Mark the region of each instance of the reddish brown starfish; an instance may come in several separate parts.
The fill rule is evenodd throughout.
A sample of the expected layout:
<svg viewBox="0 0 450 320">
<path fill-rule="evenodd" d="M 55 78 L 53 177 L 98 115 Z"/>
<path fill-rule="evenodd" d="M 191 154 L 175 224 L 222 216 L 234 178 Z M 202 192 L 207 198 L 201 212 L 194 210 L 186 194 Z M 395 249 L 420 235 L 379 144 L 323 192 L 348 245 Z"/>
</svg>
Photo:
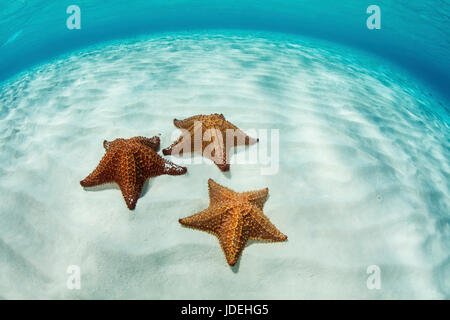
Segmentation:
<svg viewBox="0 0 450 320">
<path fill-rule="evenodd" d="M 174 124 L 177 128 L 185 130 L 179 138 L 171 146 L 163 150 L 163 155 L 176 154 L 181 154 L 184 152 L 201 152 L 205 157 L 209 158 L 223 171 L 228 171 L 230 166 L 229 161 L 229 152 L 232 147 L 240 145 L 250 145 L 256 143 L 259 139 L 253 139 L 224 118 L 223 114 L 213 114 L 209 115 L 198 115 L 182 120 L 174 119 Z"/>
<path fill-rule="evenodd" d="M 186 173 L 187 169 L 176 165 L 164 159 L 157 152 L 161 141 L 157 135 L 151 138 L 137 136 L 130 139 L 124 139 L 120 138 L 110 142 L 105 140 L 103 144 L 106 152 L 96 169 L 87 177 L 79 183 L 84 187 L 90 187 L 107 183 L 114 182 L 118 184 L 121 190 L 126 203 L 130 210 L 134 209 L 145 182 L 149 178 L 165 174 L 174 175 L 180 175 Z"/>
<path fill-rule="evenodd" d="M 276 242 L 285 241 L 288 237 L 281 233 L 269 220 L 263 213 L 262 209 L 268 194 L 268 187 L 262 190 L 239 193 L 222 186 L 210 179 L 208 180 L 210 203 L 208 208 L 194 215 L 178 220 L 182 225 L 212 233 L 218 238 L 227 260 L 228 264 L 232 266 L 236 264 L 248 240 L 252 239 Z"/>
</svg>

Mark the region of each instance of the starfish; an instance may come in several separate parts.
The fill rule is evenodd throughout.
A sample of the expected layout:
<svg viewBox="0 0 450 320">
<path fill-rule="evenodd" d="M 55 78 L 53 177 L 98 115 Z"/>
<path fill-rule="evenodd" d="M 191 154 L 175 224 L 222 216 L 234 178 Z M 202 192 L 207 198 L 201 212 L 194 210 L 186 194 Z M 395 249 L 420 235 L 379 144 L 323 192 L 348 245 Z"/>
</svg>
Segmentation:
<svg viewBox="0 0 450 320">
<path fill-rule="evenodd" d="M 210 115 L 198 115 L 182 120 L 174 119 L 174 125 L 178 128 L 183 130 L 182 135 L 169 147 L 163 150 L 163 155 L 177 154 L 181 154 L 185 151 L 201 152 L 205 157 L 209 158 L 223 171 L 228 171 L 230 166 L 228 159 L 230 149 L 235 146 L 242 145 L 252 145 L 259 140 L 250 137 L 224 118 L 223 114 L 219 114 L 215 113 Z"/>
<path fill-rule="evenodd" d="M 90 187 L 113 182 L 118 183 L 128 208 L 133 210 L 142 191 L 145 181 L 149 178 L 165 174 L 172 175 L 180 175 L 186 173 L 187 169 L 176 165 L 171 162 L 167 161 L 157 154 L 160 144 L 160 140 L 158 136 L 148 138 L 139 136 L 128 139 L 119 138 L 111 142 L 105 140 L 103 144 L 106 152 L 96 169 L 80 183 L 83 187 Z"/>
<path fill-rule="evenodd" d="M 218 184 L 210 178 L 208 183 L 210 203 L 208 208 L 194 215 L 178 220 L 182 225 L 211 233 L 217 237 L 225 255 L 229 265 L 234 266 L 238 260 L 248 240 L 262 240 L 274 242 L 279 242 L 287 240 L 287 236 L 281 233 L 269 220 L 263 213 L 262 209 L 268 195 L 268 187 L 262 190 L 239 193 Z"/>
</svg>

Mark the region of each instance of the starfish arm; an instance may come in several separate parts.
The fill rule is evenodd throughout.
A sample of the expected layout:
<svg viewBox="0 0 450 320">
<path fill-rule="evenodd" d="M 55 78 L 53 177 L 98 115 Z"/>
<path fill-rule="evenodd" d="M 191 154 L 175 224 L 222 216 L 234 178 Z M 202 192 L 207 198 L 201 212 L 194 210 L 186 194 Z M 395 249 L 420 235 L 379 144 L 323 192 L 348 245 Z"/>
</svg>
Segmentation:
<svg viewBox="0 0 450 320">
<path fill-rule="evenodd" d="M 210 206 L 220 202 L 229 200 L 233 198 L 236 194 L 237 193 L 232 190 L 227 188 L 217 183 L 212 179 L 208 179 L 208 188 L 210 200 Z"/>
<path fill-rule="evenodd" d="M 244 249 L 247 242 L 249 238 L 249 234 L 243 227 L 243 221 L 242 216 L 236 215 L 231 215 L 226 217 L 221 225 L 221 229 L 217 235 L 221 246 L 224 253 L 226 257 L 227 261 L 230 266 L 234 266 L 237 262 Z"/>
<path fill-rule="evenodd" d="M 228 208 L 226 204 L 215 206 L 211 206 L 204 210 L 191 216 L 184 218 L 178 220 L 184 226 L 208 232 L 215 234 L 219 231 L 222 221 L 223 217 L 226 212 L 227 208 Z"/>
<path fill-rule="evenodd" d="M 172 154 L 176 155 L 180 155 L 184 152 L 182 151 L 186 148 L 183 147 L 184 145 L 185 140 L 183 135 L 182 134 L 179 138 L 168 147 L 164 149 L 163 150 L 163 154 L 166 155 L 172 155 Z"/>
<path fill-rule="evenodd" d="M 252 145 L 259 141 L 259 139 L 256 139 L 251 137 L 246 134 L 241 130 L 232 124 L 228 122 L 227 121 L 227 125 L 225 127 L 224 132 L 226 133 L 225 137 L 226 137 L 227 146 L 231 147 L 235 146 L 246 145 Z"/>
<path fill-rule="evenodd" d="M 111 142 L 110 142 L 106 140 L 104 140 L 103 145 L 105 150 L 108 151 L 110 148 Z"/>
<path fill-rule="evenodd" d="M 119 186 L 121 190 L 123 196 L 128 208 L 132 211 L 135 207 L 138 199 L 141 193 L 144 184 L 146 180 L 146 175 L 142 171 L 137 168 L 135 158 L 133 152 L 127 152 L 121 159 L 119 165 L 119 169 L 116 176 L 116 182 Z"/>
<path fill-rule="evenodd" d="M 187 168 L 185 167 L 179 166 L 169 161 L 165 160 L 164 161 L 164 174 L 171 175 L 181 175 L 186 173 L 187 172 Z"/>
<path fill-rule="evenodd" d="M 187 129 L 193 126 L 194 122 L 197 121 L 201 121 L 201 116 L 193 116 L 182 120 L 174 119 L 173 122 L 176 127 L 182 129 Z"/>
<path fill-rule="evenodd" d="M 250 239 L 261 240 L 276 242 L 281 242 L 287 240 L 287 236 L 280 232 L 270 221 L 263 213 L 262 210 L 254 206 L 254 209 L 251 214 L 251 218 L 249 222 L 250 230 Z"/>
<path fill-rule="evenodd" d="M 228 160 L 228 151 L 223 149 L 215 149 L 212 153 L 212 159 L 219 169 L 224 172 L 229 171 L 230 167 L 230 164 Z"/>
<path fill-rule="evenodd" d="M 84 179 L 85 180 L 80 181 L 81 186 L 86 187 L 91 187 L 107 183 L 114 182 L 114 166 L 112 165 L 113 161 L 113 154 L 106 153 L 103 157 L 98 165 L 94 171 Z"/>
<path fill-rule="evenodd" d="M 179 166 L 161 157 L 158 153 L 144 145 L 140 148 L 139 152 L 134 154 L 135 161 L 138 169 L 142 170 L 142 175 L 146 178 L 150 178 L 165 174 L 172 175 L 180 175 L 186 173 L 187 169 L 184 167 Z"/>
<path fill-rule="evenodd" d="M 140 144 L 146 146 L 150 148 L 156 152 L 158 152 L 160 145 L 160 139 L 158 136 L 154 136 L 150 138 L 145 137 L 141 136 L 137 136 L 130 139 L 130 141 L 139 143 Z"/>
<path fill-rule="evenodd" d="M 244 133 L 242 130 L 238 129 L 236 132 L 235 145 L 252 145 L 258 142 L 260 140 L 257 138 L 253 138 Z"/>
<path fill-rule="evenodd" d="M 194 137 L 198 136 L 194 135 L 194 131 L 195 129 L 193 124 L 192 126 L 187 129 L 182 128 L 182 133 L 180 137 L 168 147 L 164 149 L 163 150 L 163 154 L 166 155 L 180 155 L 184 153 L 184 152 L 188 153 L 194 151 Z M 200 139 L 202 139 L 202 135 L 200 135 Z"/>
<path fill-rule="evenodd" d="M 228 150 L 223 142 L 224 137 L 221 131 L 217 129 L 209 129 L 208 135 L 210 136 L 210 140 L 204 141 L 203 146 L 203 156 L 210 159 L 218 166 L 221 171 L 228 171 L 230 167 L 228 160 Z"/>
<path fill-rule="evenodd" d="M 267 188 L 259 190 L 246 192 L 242 193 L 244 195 L 248 198 L 249 202 L 257 206 L 258 208 L 262 209 L 265 202 L 266 202 L 268 194 L 268 188 Z"/>
</svg>

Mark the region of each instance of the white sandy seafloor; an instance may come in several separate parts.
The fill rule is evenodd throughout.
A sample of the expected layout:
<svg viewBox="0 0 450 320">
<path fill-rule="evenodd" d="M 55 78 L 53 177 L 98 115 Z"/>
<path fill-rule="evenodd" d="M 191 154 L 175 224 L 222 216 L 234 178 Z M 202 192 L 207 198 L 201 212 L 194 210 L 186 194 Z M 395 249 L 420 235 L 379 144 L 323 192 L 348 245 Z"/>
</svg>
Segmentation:
<svg viewBox="0 0 450 320">
<path fill-rule="evenodd" d="M 273 34 L 218 33 L 168 34 L 113 43 L 85 49 L 33 69 L 2 85 L 0 93 L 0 297 L 5 298 L 154 298 L 158 299 L 213 298 L 219 299 L 378 298 L 450 298 L 450 276 L 449 117 L 443 107 L 418 84 L 388 64 L 357 52 L 327 43 Z M 261 175 L 261 169 L 267 164 L 232 164 L 230 174 L 223 174 L 212 162 L 188 165 L 188 174 L 181 176 L 161 176 L 151 180 L 133 212 L 128 210 L 118 188 L 108 187 L 85 191 L 78 183 L 93 170 L 104 153 L 103 139 L 161 134 L 162 148 L 169 145 L 177 134 L 171 120 L 197 114 L 219 112 L 242 129 L 279 129 L 279 171 L 273 175 Z M 289 239 L 283 243 L 255 243 L 248 245 L 235 269 L 228 266 L 216 238 L 209 234 L 181 227 L 177 220 L 208 207 L 208 177 L 239 192 L 269 187 L 270 196 L 263 211 Z M 72 264 L 81 268 L 81 290 L 68 290 L 66 270 Z M 366 284 L 367 268 L 375 264 L 381 269 L 381 289 L 369 290 Z M 246 152 L 261 145 L 238 149 L 238 153 Z M 187 158 L 167 157 L 178 164 Z"/>
</svg>

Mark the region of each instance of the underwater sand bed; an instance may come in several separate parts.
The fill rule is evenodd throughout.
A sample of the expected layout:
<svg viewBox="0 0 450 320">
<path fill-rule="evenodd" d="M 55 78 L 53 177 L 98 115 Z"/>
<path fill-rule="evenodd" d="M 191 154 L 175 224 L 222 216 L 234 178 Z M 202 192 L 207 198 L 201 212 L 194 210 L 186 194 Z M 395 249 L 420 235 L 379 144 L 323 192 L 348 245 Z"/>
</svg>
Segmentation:
<svg viewBox="0 0 450 320">
<path fill-rule="evenodd" d="M 7 298 L 154 298 L 170 299 L 197 298 L 293 298 L 442 298 L 450 295 L 449 158 L 449 115 L 416 84 L 393 68 L 363 54 L 322 42 L 273 34 L 186 33 L 164 35 L 105 44 L 68 55 L 24 73 L 0 87 L 0 297 Z M 224 174 L 210 161 L 189 165 L 185 176 L 160 176 L 149 181 L 134 211 L 128 211 L 119 189 L 109 186 L 92 191 L 85 190 L 78 184 L 97 164 L 103 153 L 103 140 L 160 134 L 162 148 L 170 145 L 179 132 L 174 130 L 172 119 L 221 112 L 228 120 L 245 130 L 279 129 L 278 171 L 272 175 L 261 175 L 262 164 L 233 163 L 229 174 Z M 253 243 L 246 248 L 236 267 L 229 269 L 216 237 L 181 227 L 177 220 L 206 208 L 209 201 L 207 187 L 208 177 L 238 192 L 269 187 L 269 197 L 264 207 L 265 214 L 290 239 L 284 243 Z M 382 272 L 382 290 L 368 290 L 366 268 L 377 264 Z M 82 275 L 81 290 L 67 290 L 68 265 L 79 265 Z M 181 165 L 188 158 L 166 157 Z M 250 148 L 238 148 L 236 156 Z"/>
</svg>

